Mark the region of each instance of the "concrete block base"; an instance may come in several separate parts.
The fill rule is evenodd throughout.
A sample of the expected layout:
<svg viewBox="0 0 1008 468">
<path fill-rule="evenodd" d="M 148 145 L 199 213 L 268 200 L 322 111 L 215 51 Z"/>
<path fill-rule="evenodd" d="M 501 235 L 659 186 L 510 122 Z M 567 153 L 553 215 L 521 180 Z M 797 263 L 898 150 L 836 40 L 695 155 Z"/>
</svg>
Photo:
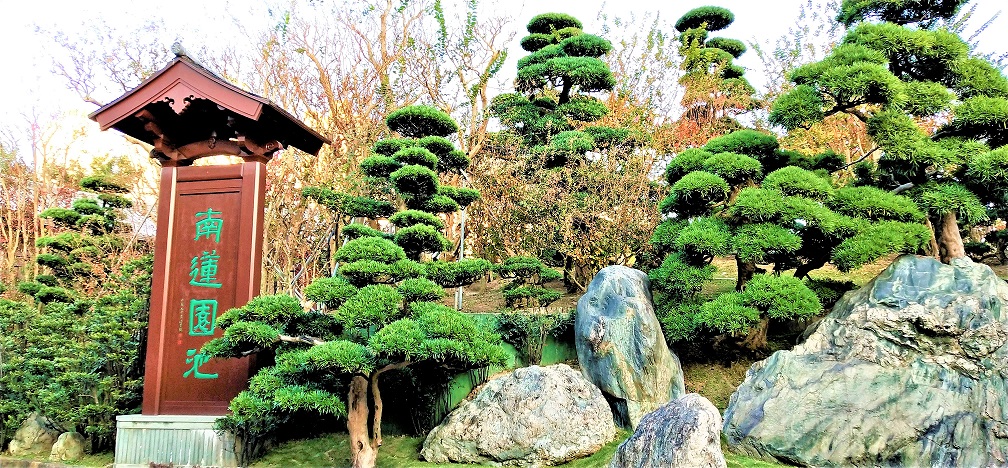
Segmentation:
<svg viewBox="0 0 1008 468">
<path fill-rule="evenodd" d="M 234 439 L 230 434 L 220 435 L 214 429 L 214 423 L 220 416 L 151 415 L 124 415 L 117 417 L 117 431 L 115 451 L 115 468 L 148 468 L 152 464 L 166 465 L 170 464 L 175 467 L 237 467 Z"/>
</svg>

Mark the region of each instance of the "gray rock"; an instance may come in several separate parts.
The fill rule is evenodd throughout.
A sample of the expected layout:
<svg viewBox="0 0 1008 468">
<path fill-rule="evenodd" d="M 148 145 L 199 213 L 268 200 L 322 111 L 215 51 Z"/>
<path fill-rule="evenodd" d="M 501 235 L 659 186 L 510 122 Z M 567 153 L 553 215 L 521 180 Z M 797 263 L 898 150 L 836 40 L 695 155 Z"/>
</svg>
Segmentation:
<svg viewBox="0 0 1008 468">
<path fill-rule="evenodd" d="M 52 448 L 49 458 L 50 461 L 70 461 L 79 459 L 84 456 L 86 439 L 80 433 L 74 432 L 63 432 L 58 438 Z"/>
<path fill-rule="evenodd" d="M 601 392 L 578 372 L 564 363 L 546 367 L 533 366 L 522 368 L 487 382 L 470 401 L 465 401 L 449 415 L 443 423 L 431 431 L 424 442 L 421 455 L 425 460 L 435 463 L 477 463 L 528 466 L 554 465 L 590 455 L 615 438 L 616 429 L 610 410 Z"/>
<path fill-rule="evenodd" d="M 685 393 L 683 375 L 679 359 L 669 350 L 654 310 L 648 276 L 641 271 L 622 266 L 610 266 L 601 270 L 593 279 L 586 292 L 578 301 L 575 322 L 575 343 L 582 372 L 608 396 L 619 425 L 635 428 L 643 416 Z"/>
<path fill-rule="evenodd" d="M 720 439 L 722 420 L 719 411 L 709 400 L 695 393 L 690 393 L 668 403 L 643 417 L 634 433 L 618 447 L 609 468 L 693 468 L 726 467 L 726 461 L 721 450 Z"/>
<path fill-rule="evenodd" d="M 32 413 L 15 433 L 8 446 L 8 451 L 11 456 L 48 455 L 60 432 L 54 429 L 54 425 L 46 418 L 36 413 Z"/>
<path fill-rule="evenodd" d="M 960 259 L 947 266 L 925 257 L 903 256 L 861 289 L 846 294 L 803 343 L 789 351 L 780 351 L 753 365 L 725 411 L 725 432 L 730 446 L 749 455 L 807 465 L 986 466 L 1008 464 L 1008 286 L 989 267 Z"/>
</svg>

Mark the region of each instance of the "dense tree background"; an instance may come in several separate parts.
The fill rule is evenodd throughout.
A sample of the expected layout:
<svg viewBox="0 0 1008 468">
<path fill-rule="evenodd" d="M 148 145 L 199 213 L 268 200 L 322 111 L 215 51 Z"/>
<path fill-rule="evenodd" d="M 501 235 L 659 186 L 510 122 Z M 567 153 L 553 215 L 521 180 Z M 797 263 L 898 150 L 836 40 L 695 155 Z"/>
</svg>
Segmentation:
<svg viewBox="0 0 1008 468">
<path fill-rule="evenodd" d="M 129 190 L 111 174 L 99 174 L 84 178 L 79 187 L 89 195 L 75 199 L 71 208 L 54 207 L 43 211 L 39 217 L 52 223 L 53 232 L 38 239 L 36 244 L 43 250 L 34 260 L 42 269 L 32 280 L 17 284 L 18 300 L 0 299 L 0 426 L 0 443 L 6 443 L 29 414 L 34 412 L 47 418 L 62 431 L 82 433 L 92 451 L 109 450 L 114 444 L 115 416 L 137 412 L 141 403 L 143 369 L 142 348 L 145 342 L 152 261 L 150 244 L 136 238 L 131 225 L 125 223 L 123 210 L 132 207 L 132 201 L 124 196 Z"/>
</svg>

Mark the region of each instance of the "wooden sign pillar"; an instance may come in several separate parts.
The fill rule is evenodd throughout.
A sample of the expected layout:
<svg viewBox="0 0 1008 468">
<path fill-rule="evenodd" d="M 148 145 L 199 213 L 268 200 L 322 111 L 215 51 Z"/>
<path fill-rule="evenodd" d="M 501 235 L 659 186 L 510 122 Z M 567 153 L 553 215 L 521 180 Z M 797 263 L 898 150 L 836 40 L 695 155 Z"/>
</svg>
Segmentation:
<svg viewBox="0 0 1008 468">
<path fill-rule="evenodd" d="M 226 415 L 230 400 L 246 387 L 251 364 L 250 359 L 209 359 L 201 353 L 201 348 L 207 341 L 223 333 L 216 327 L 217 319 L 229 309 L 246 303 L 258 294 L 261 276 L 265 181 L 265 162 L 250 160 L 238 165 L 162 168 L 148 341 L 143 406 L 143 414 Z"/>
<path fill-rule="evenodd" d="M 266 163 L 283 147 L 296 147 L 314 156 L 328 140 L 270 101 L 236 87 L 186 56 L 179 46 L 176 58 L 134 89 L 89 115 L 105 130 L 112 127 L 153 147 L 151 153 L 162 165 L 143 399 L 143 417 L 121 417 L 127 430 L 143 431 L 143 424 L 179 423 L 182 431 L 194 430 L 194 418 L 200 418 L 201 430 L 212 430 L 212 416 L 226 415 L 231 399 L 247 386 L 252 359 L 210 359 L 200 350 L 206 342 L 223 334 L 216 324 L 225 311 L 245 304 L 259 293 L 261 271 Z M 244 163 L 218 166 L 192 166 L 197 159 L 216 155 L 239 156 Z M 128 459 L 178 463 L 172 458 L 147 459 L 154 455 L 129 453 Z M 192 453 L 181 447 L 176 453 Z M 183 447 L 178 440 L 168 445 Z M 194 464 L 215 463 L 190 460 Z M 115 460 L 120 463 L 119 446 Z"/>
</svg>

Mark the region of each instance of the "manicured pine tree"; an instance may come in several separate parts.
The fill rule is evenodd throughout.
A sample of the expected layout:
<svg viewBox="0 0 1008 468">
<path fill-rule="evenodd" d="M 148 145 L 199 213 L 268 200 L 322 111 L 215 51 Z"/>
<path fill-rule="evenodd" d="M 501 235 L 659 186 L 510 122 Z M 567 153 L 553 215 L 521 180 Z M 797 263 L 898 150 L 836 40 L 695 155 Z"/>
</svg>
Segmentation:
<svg viewBox="0 0 1008 468">
<path fill-rule="evenodd" d="M 755 108 L 755 101 L 752 96 L 756 92 L 744 76 L 745 70 L 733 62 L 748 50 L 744 43 L 737 39 L 721 37 L 709 37 L 710 33 L 723 30 L 734 22 L 734 14 L 725 8 L 714 6 L 702 6 L 689 11 L 679 18 L 675 25 L 679 32 L 680 54 L 683 58 L 682 67 L 684 73 L 679 82 L 685 91 L 682 100 L 683 114 L 676 122 L 676 135 L 683 147 L 700 146 L 712 137 L 723 135 L 740 128 L 734 117 Z"/>
<path fill-rule="evenodd" d="M 799 67 L 788 76 L 796 86 L 773 103 L 769 121 L 788 129 L 809 128 L 836 113 L 847 113 L 865 122 L 868 133 L 882 151 L 854 168 L 859 183 L 897 192 L 906 191 L 927 214 L 926 222 L 932 229 L 932 253 L 945 262 L 965 256 L 960 223 L 965 227 L 989 220 L 989 209 L 1004 207 L 1008 164 L 1001 148 L 1008 142 L 1004 130 L 1008 124 L 1008 82 L 1001 71 L 984 58 L 972 54 L 969 45 L 945 27 L 966 1 L 952 0 L 933 2 L 895 2 L 880 0 L 844 0 L 836 20 L 849 28 L 841 43 L 823 60 Z"/>
<path fill-rule="evenodd" d="M 515 256 L 507 259 L 499 265 L 492 267 L 493 272 L 504 278 L 513 280 L 502 289 L 506 307 L 511 308 L 545 307 L 559 299 L 562 295 L 557 291 L 543 287 L 545 283 L 560 279 L 561 274 L 545 265 L 538 259 L 531 257 Z"/>
<path fill-rule="evenodd" d="M 563 277 L 569 291 L 582 289 L 599 268 L 599 257 L 593 255 L 590 241 L 578 242 L 590 238 L 593 220 L 610 219 L 607 215 L 613 209 L 609 200 L 594 199 L 598 179 L 607 177 L 612 167 L 626 167 L 627 156 L 646 139 L 640 131 L 601 125 L 597 122 L 609 113 L 606 103 L 595 95 L 613 90 L 616 81 L 603 58 L 613 47 L 607 39 L 582 31 L 582 21 L 564 13 L 545 13 L 533 17 L 527 24 L 528 35 L 521 39 L 521 47 L 531 53 L 519 60 L 514 92 L 494 97 L 491 113 L 500 119 L 503 129 L 496 139 L 510 145 L 505 151 L 515 154 L 520 166 L 515 170 L 529 196 L 550 192 L 556 193 L 557 201 L 555 210 L 556 234 L 550 233 L 538 255 L 551 266 L 563 266 Z"/>
<path fill-rule="evenodd" d="M 428 256 L 449 248 L 438 213 L 451 213 L 479 198 L 477 191 L 441 185 L 437 174 L 464 169 L 469 161 L 445 138 L 458 128 L 449 115 L 427 106 L 409 106 L 388 115 L 387 126 L 402 137 L 384 139 L 374 144 L 374 155 L 361 162 L 362 173 L 397 197 L 379 202 L 313 187 L 306 195 L 351 216 L 385 214 L 397 229 L 392 235 L 358 224 L 349 224 L 342 232 L 349 240 L 334 254 L 339 264 L 337 277 L 317 279 L 305 289 L 305 296 L 314 305 L 307 309 L 291 296 L 261 296 L 219 318 L 225 335 L 208 343 L 203 352 L 220 357 L 236 357 L 259 352 L 276 363 L 259 371 L 248 388 L 232 401 L 230 414 L 221 425 L 244 439 L 252 453 L 265 437 L 298 420 L 298 415 L 309 414 L 346 417 L 354 467 L 373 467 L 382 442 L 383 374 L 407 368 L 437 368 L 437 375 L 448 375 L 505 362 L 500 337 L 468 316 L 436 302 L 444 296 L 444 288 L 470 284 L 490 270 L 490 263 L 476 258 L 457 262 L 427 261 Z M 392 213 L 390 208 L 402 205 L 405 209 Z"/>
<path fill-rule="evenodd" d="M 612 90 L 616 82 L 608 66 L 601 58 L 612 49 L 611 43 L 604 38 L 582 32 L 582 22 L 569 15 L 561 13 L 545 13 L 533 17 L 527 25 L 528 35 L 521 39 L 521 47 L 531 54 L 518 60 L 518 73 L 515 82 L 515 93 L 505 93 L 494 98 L 491 110 L 506 128 L 521 137 L 522 144 L 532 152 L 534 163 L 546 169 L 560 167 L 577 160 L 589 151 L 621 143 L 628 138 L 628 130 L 588 125 L 609 113 L 605 103 L 590 94 Z"/>
<path fill-rule="evenodd" d="M 836 166 L 835 154 L 825 154 L 811 159 L 779 148 L 775 136 L 753 130 L 739 130 L 711 140 L 704 147 L 682 151 L 667 166 L 665 177 L 671 191 L 659 206 L 666 219 L 656 230 L 651 243 L 664 260 L 659 268 L 649 272 L 667 337 L 673 342 L 701 335 L 746 335 L 743 345 L 752 348 L 765 348 L 768 320 L 806 317 L 818 313 L 822 306 L 812 291 L 801 280 L 812 271 L 829 263 L 846 272 L 893 252 L 917 252 L 927 243 L 927 229 L 920 223 L 924 217 L 910 200 L 872 187 L 833 188 L 826 171 Z M 699 295 L 703 285 L 714 277 L 713 258 L 720 256 L 734 256 L 739 269 L 736 291 L 703 303 Z M 757 274 L 759 265 L 773 263 L 773 276 Z M 780 274 L 794 269 L 794 275 Z"/>
</svg>

